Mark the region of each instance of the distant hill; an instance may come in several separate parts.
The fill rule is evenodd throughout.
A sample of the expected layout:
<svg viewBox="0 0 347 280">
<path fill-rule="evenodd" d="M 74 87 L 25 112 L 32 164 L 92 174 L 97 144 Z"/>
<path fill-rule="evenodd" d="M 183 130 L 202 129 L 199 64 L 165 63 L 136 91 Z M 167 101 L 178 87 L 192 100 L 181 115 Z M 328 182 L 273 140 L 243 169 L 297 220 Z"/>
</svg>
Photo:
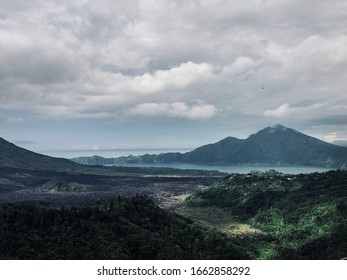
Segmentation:
<svg viewBox="0 0 347 280">
<path fill-rule="evenodd" d="M 342 147 L 330 144 L 299 132 L 293 129 L 280 125 L 274 125 L 263 129 L 245 139 L 238 139 L 234 137 L 228 137 L 216 143 L 202 146 L 190 152 L 184 153 L 164 153 L 157 155 L 152 155 L 132 156 L 107 159 L 98 156 L 92 157 L 82 157 L 73 159 L 73 161 L 83 164 L 114 164 L 137 163 L 171 163 L 176 162 L 200 164 L 284 164 L 314 166 L 335 168 L 339 168 L 347 163 L 347 147 Z"/>
<path fill-rule="evenodd" d="M 66 159 L 59 158 L 55 158 L 39 154 L 19 147 L 7 141 L 0 137 L 0 166 L 18 168 L 24 169 L 39 170 L 53 170 L 60 171 L 69 170 L 73 168 L 78 167 L 78 164 Z"/>
</svg>

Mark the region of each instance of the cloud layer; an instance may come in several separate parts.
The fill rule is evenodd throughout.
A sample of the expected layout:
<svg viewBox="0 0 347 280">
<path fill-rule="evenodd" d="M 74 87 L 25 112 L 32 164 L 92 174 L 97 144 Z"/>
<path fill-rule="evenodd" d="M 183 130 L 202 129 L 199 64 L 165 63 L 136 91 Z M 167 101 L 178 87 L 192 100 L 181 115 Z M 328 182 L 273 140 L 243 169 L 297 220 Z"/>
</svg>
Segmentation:
<svg viewBox="0 0 347 280">
<path fill-rule="evenodd" d="M 230 120 L 257 127 L 279 122 L 309 131 L 321 129 L 316 136 L 336 132 L 339 138 L 347 138 L 345 125 L 342 121 L 346 116 L 347 97 L 345 86 L 347 75 L 347 6 L 344 0 L 325 1 L 321 0 L 294 1 L 280 0 L 224 1 L 180 1 L 176 0 L 120 1 L 99 0 L 97 4 L 89 0 L 72 1 L 38 0 L 27 2 L 19 0 L 1 0 L 0 5 L 0 108 L 0 124 L 8 123 L 9 119 L 21 118 L 20 114 L 46 119 L 66 119 L 93 118 L 111 121 L 120 118 L 124 121 L 140 116 L 144 118 L 163 117 L 180 120 L 209 121 L 213 120 L 221 126 Z"/>
<path fill-rule="evenodd" d="M 193 120 L 208 119 L 212 118 L 216 114 L 217 108 L 213 105 L 193 105 L 189 106 L 182 102 L 176 102 L 172 103 L 145 103 L 138 105 L 134 108 L 130 108 L 129 113 L 131 114 L 145 116 L 162 116 L 171 117 L 184 118 Z"/>
</svg>

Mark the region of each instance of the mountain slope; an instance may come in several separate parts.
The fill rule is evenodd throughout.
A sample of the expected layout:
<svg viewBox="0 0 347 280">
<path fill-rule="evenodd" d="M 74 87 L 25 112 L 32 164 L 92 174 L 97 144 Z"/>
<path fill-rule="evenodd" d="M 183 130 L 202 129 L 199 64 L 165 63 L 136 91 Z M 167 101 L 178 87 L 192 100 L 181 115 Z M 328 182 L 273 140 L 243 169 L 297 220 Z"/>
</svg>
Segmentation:
<svg viewBox="0 0 347 280">
<path fill-rule="evenodd" d="M 78 166 L 77 164 L 69 160 L 60 158 L 55 158 L 39 154 L 19 147 L 7 141 L 0 137 L 0 166 L 36 170 L 34 169 L 47 170 L 67 170 Z"/>
<path fill-rule="evenodd" d="M 250 259 L 255 253 L 245 241 L 230 237 L 217 231 L 192 224 L 190 220 L 159 208 L 149 197 L 137 196 L 132 198 L 114 198 L 109 201 L 87 206 L 78 206 L 62 208 L 51 208 L 43 206 L 6 206 L 0 208 L 0 259 L 23 259 L 86 260 L 90 259 L 101 260 L 130 259 L 134 260 L 173 259 L 226 259 Z M 246 244 L 248 250 L 243 249 Z M 16 217 L 15 221 L 10 217 Z"/>
<path fill-rule="evenodd" d="M 260 253 L 259 259 L 341 259 L 347 255 L 347 190 L 346 186 L 347 172 L 341 171 L 331 171 L 324 173 L 318 173 L 291 175 L 272 172 L 254 172 L 250 174 L 232 174 L 217 182 L 210 187 L 187 198 L 185 202 L 186 213 L 194 213 L 194 208 L 197 208 L 199 212 L 213 208 L 225 211 L 231 217 L 262 231 L 264 235 L 253 239 L 252 243 L 256 245 Z M 201 215 L 200 220 L 205 218 Z"/>
<path fill-rule="evenodd" d="M 137 163 L 169 163 L 175 162 L 205 164 L 288 164 L 339 168 L 347 163 L 347 148 L 330 144 L 299 132 L 293 129 L 280 125 L 274 125 L 263 129 L 245 139 L 239 139 L 232 137 L 228 137 L 216 143 L 202 146 L 190 152 L 184 154 L 178 153 L 164 153 L 157 155 L 132 156 L 109 159 L 105 159 L 101 157 L 94 158 L 75 158 L 74 161 L 83 164 L 114 164 Z"/>
<path fill-rule="evenodd" d="M 246 163 L 275 164 L 293 164 L 313 166 L 340 167 L 347 161 L 347 148 L 336 146 L 306 135 L 295 130 L 281 125 L 275 125 L 263 129 L 244 140 L 229 137 L 217 143 L 201 147 L 190 152 L 185 155 L 185 161 L 192 162 L 206 162 L 206 160 L 211 163 L 233 164 Z"/>
<path fill-rule="evenodd" d="M 243 162 L 242 158 L 243 154 L 242 150 L 243 144 L 243 140 L 238 139 L 233 137 L 228 137 L 218 142 L 202 146 L 192 151 L 185 154 L 184 159 L 185 162 L 196 163 L 236 163 Z"/>
</svg>

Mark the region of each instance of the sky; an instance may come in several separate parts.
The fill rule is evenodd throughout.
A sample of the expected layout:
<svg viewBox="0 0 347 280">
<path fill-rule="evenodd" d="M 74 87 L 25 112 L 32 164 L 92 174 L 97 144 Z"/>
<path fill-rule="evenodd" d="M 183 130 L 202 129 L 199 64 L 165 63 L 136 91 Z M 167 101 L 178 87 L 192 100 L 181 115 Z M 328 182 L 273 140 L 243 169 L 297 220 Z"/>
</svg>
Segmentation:
<svg viewBox="0 0 347 280">
<path fill-rule="evenodd" d="M 177 0 L 97 0 L 58 0 L 0 0 L 0 137 L 31 150 L 45 153 L 49 151 L 121 149 L 187 149 L 216 142 L 228 136 L 245 138 L 265 127 L 279 123 L 328 142 L 347 139 L 347 2 L 343 0 L 252 0 L 248 1 L 196 0 L 181 1 Z"/>
</svg>

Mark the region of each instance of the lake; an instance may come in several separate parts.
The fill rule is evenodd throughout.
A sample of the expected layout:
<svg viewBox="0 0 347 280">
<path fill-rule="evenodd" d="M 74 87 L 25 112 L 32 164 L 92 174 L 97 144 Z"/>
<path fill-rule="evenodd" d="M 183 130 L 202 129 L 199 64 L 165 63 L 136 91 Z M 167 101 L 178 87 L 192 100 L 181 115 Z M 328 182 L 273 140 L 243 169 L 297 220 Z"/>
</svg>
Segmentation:
<svg viewBox="0 0 347 280">
<path fill-rule="evenodd" d="M 189 169 L 212 170 L 216 170 L 221 172 L 246 174 L 252 171 L 262 171 L 275 170 L 282 173 L 287 174 L 294 174 L 320 172 L 325 172 L 333 169 L 316 167 L 306 166 L 294 166 L 290 165 L 286 166 L 274 165 L 217 165 L 188 164 L 184 163 L 168 163 L 166 164 L 127 164 L 117 165 L 115 166 L 138 167 L 151 167 L 166 168 Z"/>
</svg>

